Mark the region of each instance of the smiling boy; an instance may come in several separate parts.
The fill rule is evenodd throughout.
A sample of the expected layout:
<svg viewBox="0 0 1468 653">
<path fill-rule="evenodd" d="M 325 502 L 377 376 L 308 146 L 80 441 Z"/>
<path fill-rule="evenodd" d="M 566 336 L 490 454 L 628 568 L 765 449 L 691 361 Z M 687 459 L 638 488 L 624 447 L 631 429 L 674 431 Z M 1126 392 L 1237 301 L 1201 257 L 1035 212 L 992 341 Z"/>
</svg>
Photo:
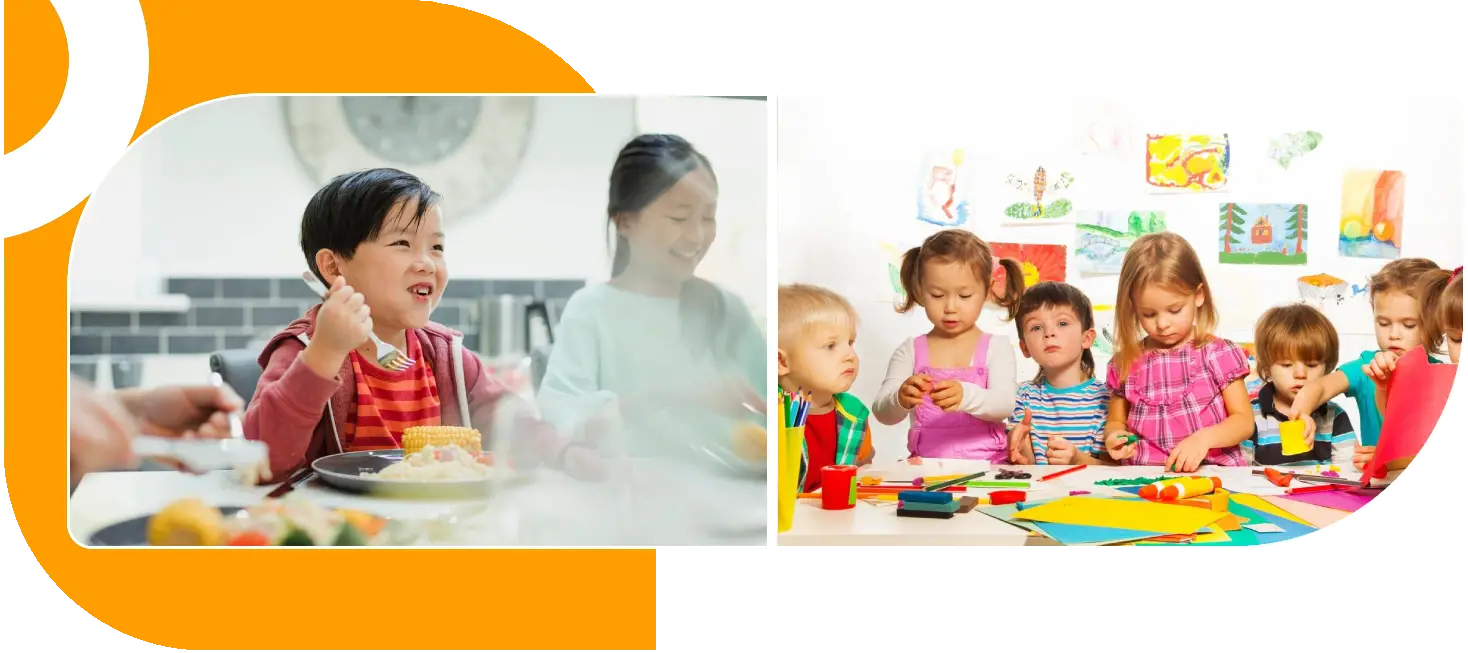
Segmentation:
<svg viewBox="0 0 1468 653">
<path fill-rule="evenodd" d="M 331 288 L 326 298 L 271 339 L 258 359 L 264 370 L 244 419 L 245 437 L 269 444 L 271 474 L 278 480 L 320 457 L 341 452 L 402 448 L 402 433 L 407 427 L 433 425 L 472 426 L 486 432 L 502 402 L 519 402 L 503 385 L 489 377 L 478 356 L 464 349 L 461 333 L 428 321 L 448 282 L 439 195 L 417 177 L 394 169 L 372 169 L 340 175 L 321 188 L 307 204 L 301 223 L 300 244 L 311 273 Z M 527 429 L 527 457 L 558 461 L 575 472 L 594 473 L 597 463 L 587 449 L 571 448 L 552 430 L 538 423 Z M 388 370 L 378 365 L 373 333 L 415 361 L 407 370 Z"/>
</svg>

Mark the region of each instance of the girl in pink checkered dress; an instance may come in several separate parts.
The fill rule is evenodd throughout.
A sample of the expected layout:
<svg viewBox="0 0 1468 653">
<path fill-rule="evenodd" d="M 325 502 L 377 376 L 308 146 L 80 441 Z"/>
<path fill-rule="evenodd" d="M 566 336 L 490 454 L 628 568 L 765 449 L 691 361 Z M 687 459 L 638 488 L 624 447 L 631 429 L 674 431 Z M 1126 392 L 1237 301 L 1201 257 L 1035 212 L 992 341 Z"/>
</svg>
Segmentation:
<svg viewBox="0 0 1468 653">
<path fill-rule="evenodd" d="M 909 460 L 927 458 L 952 458 L 1008 462 L 1008 444 L 1004 421 L 1014 409 L 1017 386 L 1014 347 L 1006 336 L 981 332 L 976 322 L 984 305 L 991 297 L 1007 310 L 1012 321 L 1023 288 L 1023 270 L 1014 259 L 995 259 L 988 245 L 969 230 L 949 229 L 934 234 L 904 255 L 900 275 L 906 298 L 899 313 L 921 306 L 933 327 L 929 333 L 906 340 L 895 351 L 872 411 L 880 423 L 891 425 L 910 418 L 908 438 Z"/>
<path fill-rule="evenodd" d="M 1211 334 L 1219 319 L 1199 258 L 1187 241 L 1177 234 L 1167 232 L 1140 236 L 1124 256 L 1115 310 L 1117 351 L 1108 367 L 1107 386 L 1112 392 L 1105 432 L 1106 453 L 1118 463 L 1138 465 L 1164 465 L 1168 470 L 1189 473 L 1204 465 L 1247 465 L 1239 445 L 1253 433 L 1253 413 L 1243 379 L 1250 373 L 1247 357 L 1237 344 Z"/>
</svg>

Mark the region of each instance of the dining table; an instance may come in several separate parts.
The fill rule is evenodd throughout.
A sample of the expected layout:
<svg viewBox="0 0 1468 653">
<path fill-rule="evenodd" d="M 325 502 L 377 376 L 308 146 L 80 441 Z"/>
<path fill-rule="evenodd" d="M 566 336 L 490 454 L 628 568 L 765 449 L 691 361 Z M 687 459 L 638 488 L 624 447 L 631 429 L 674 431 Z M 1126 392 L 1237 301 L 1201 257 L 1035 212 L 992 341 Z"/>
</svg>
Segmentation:
<svg viewBox="0 0 1468 653">
<path fill-rule="evenodd" d="M 768 518 L 766 480 L 761 476 L 723 475 L 669 461 L 651 459 L 635 461 L 634 472 L 624 481 L 587 482 L 548 469 L 530 470 L 519 482 L 499 484 L 482 497 L 404 498 L 345 492 L 317 478 L 297 485 L 281 499 L 308 500 L 325 507 L 355 509 L 415 526 L 408 531 L 418 534 L 409 546 L 633 547 L 683 545 L 764 545 L 767 541 Z M 87 474 L 70 498 L 68 522 L 73 539 L 85 546 L 98 530 L 129 519 L 151 516 L 172 502 L 193 497 L 215 507 L 248 507 L 261 503 L 278 484 L 248 485 L 234 472 L 220 471 L 197 474 L 174 471 L 121 471 Z"/>
</svg>

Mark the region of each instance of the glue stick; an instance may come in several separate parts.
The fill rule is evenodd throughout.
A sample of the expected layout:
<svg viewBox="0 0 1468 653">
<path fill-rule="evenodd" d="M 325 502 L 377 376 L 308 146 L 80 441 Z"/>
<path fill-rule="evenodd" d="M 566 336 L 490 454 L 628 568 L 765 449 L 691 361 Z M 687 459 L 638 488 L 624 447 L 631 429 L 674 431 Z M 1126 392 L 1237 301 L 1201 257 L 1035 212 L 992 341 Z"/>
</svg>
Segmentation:
<svg viewBox="0 0 1468 653">
<path fill-rule="evenodd" d="M 1204 495 L 1222 487 L 1221 479 L 1217 477 L 1188 477 L 1179 479 L 1161 491 L 1160 498 L 1166 500 L 1176 500 Z"/>
<path fill-rule="evenodd" d="M 1146 499 L 1155 499 L 1159 497 L 1163 489 L 1177 480 L 1176 478 L 1167 478 L 1162 480 L 1152 483 L 1143 487 L 1139 490 L 1139 496 Z"/>
</svg>

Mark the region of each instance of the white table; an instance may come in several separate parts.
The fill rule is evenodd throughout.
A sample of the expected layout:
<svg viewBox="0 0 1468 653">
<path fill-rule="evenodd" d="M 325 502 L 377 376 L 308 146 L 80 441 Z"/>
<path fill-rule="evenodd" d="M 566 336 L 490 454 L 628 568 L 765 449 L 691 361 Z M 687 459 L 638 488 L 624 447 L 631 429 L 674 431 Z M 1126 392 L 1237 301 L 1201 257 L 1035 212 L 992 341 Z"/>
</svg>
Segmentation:
<svg viewBox="0 0 1468 653">
<path fill-rule="evenodd" d="M 290 495 L 306 498 L 325 506 L 359 509 L 389 518 L 416 522 L 426 526 L 417 546 L 644 546 L 667 545 L 764 545 L 767 538 L 766 480 L 716 477 L 684 468 L 641 461 L 638 470 L 645 473 L 636 489 L 579 482 L 554 472 L 540 471 L 534 483 L 484 500 L 432 500 L 377 498 L 340 492 L 318 480 L 296 488 Z M 243 487 L 228 471 L 197 475 L 176 472 L 125 472 L 88 474 L 70 498 L 69 530 L 80 544 L 98 529 L 130 518 L 151 515 L 170 502 L 195 496 L 214 506 L 249 506 L 260 502 L 275 486 Z"/>
<path fill-rule="evenodd" d="M 1056 545 L 1050 538 L 1029 537 L 1026 530 L 989 516 L 976 509 L 947 519 L 897 517 L 895 503 L 873 505 L 860 499 L 852 509 L 833 511 L 823 510 L 818 499 L 799 499 L 797 503 L 791 530 L 777 535 L 778 544 L 784 546 L 863 545 L 907 546 L 964 545 L 1018 546 L 1027 545 Z M 1029 501 L 1067 496 L 1074 490 L 1086 490 L 1093 496 L 1134 496 L 1108 486 L 1095 485 L 1096 481 L 1113 478 L 1154 477 L 1168 475 L 1161 466 L 1110 466 L 1094 465 L 1043 483 L 1038 480 L 1045 475 L 1070 466 L 1004 466 L 994 466 L 981 480 L 993 480 L 1000 469 L 1022 470 L 1031 473 L 1030 488 L 971 488 L 962 496 L 985 496 L 991 491 L 1005 489 L 1024 490 Z M 1219 477 L 1229 491 L 1269 496 L 1284 495 L 1285 488 L 1274 486 L 1265 477 L 1252 474 L 1254 468 L 1205 466 L 1193 474 Z M 1343 480 L 1355 480 L 1359 475 L 1353 470 L 1341 469 Z M 889 475 L 885 480 L 912 480 Z M 1314 468 L 1302 468 L 1299 473 L 1310 473 Z M 1296 485 L 1310 485 L 1296 481 Z"/>
</svg>

